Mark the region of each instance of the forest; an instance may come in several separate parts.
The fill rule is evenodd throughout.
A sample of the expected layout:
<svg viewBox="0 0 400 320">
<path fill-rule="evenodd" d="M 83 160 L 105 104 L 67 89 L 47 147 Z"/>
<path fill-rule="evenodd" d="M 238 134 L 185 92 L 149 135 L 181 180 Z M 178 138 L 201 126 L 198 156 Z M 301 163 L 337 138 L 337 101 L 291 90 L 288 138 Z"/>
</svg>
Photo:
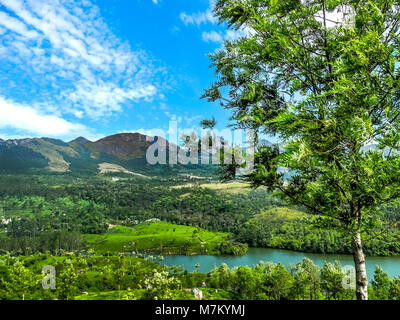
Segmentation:
<svg viewBox="0 0 400 320">
<path fill-rule="evenodd" d="M 29 256 L 15 257 L 8 254 L 0 257 L 0 298 L 10 300 L 51 300 L 55 299 L 70 300 L 196 300 L 195 294 L 200 290 L 204 300 L 226 299 L 235 300 L 340 300 L 355 299 L 354 289 L 343 286 L 348 276 L 339 263 L 326 263 L 321 269 L 307 258 L 287 269 L 281 264 L 261 262 L 253 267 L 243 266 L 230 269 L 227 265 L 223 264 L 208 273 L 188 272 L 176 267 L 163 267 L 149 258 L 145 259 L 136 257 L 116 256 L 83 256 L 79 254 L 61 256 L 37 253 Z M 371 300 L 400 300 L 400 277 L 392 279 L 380 268 L 376 267 L 373 281 L 368 288 Z M 45 266 L 53 266 L 56 279 L 54 288 L 50 288 L 51 281 L 41 269 Z"/>
<path fill-rule="evenodd" d="M 400 300 L 400 275 L 396 273 L 400 262 L 400 0 L 199 0 L 105 1 L 0 0 L 0 233 L 0 300 L 167 300 L 172 299 L 243 300 Z M 351 266 L 343 266 L 336 260 L 351 261 Z"/>
<path fill-rule="evenodd" d="M 239 248 L 230 252 L 238 254 L 246 253 L 242 243 L 252 247 L 263 247 L 285 249 L 316 253 L 351 253 L 351 248 L 345 234 L 339 230 L 323 228 L 320 219 L 306 214 L 302 209 L 289 204 L 262 188 L 254 190 L 243 184 L 216 184 L 215 181 L 193 183 L 184 178 L 155 178 L 151 179 L 124 177 L 120 177 L 118 181 L 113 181 L 113 176 L 83 177 L 79 178 L 66 175 L 43 175 L 35 176 L 13 175 L 2 175 L 0 179 L 0 227 L 0 250 L 23 254 L 29 254 L 33 252 L 84 251 L 91 248 L 88 238 L 107 234 L 110 225 L 133 227 L 150 219 L 158 219 L 168 223 L 207 230 L 211 232 L 224 232 L 229 234 L 229 246 L 220 245 L 221 253 L 228 253 L 226 247 Z M 374 233 L 366 234 L 365 249 L 368 255 L 392 256 L 400 254 L 400 232 L 398 210 L 396 205 L 380 207 L 378 218 L 370 223 L 376 225 Z"/>
</svg>

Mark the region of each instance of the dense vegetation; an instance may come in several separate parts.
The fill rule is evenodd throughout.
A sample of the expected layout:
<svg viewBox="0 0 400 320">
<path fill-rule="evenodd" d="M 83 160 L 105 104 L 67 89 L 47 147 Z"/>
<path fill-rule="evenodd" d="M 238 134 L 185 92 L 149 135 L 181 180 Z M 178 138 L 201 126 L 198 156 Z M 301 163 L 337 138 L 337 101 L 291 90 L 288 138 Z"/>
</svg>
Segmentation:
<svg viewBox="0 0 400 320">
<path fill-rule="evenodd" d="M 316 218 L 299 211 L 282 207 L 268 210 L 256 215 L 245 224 L 245 228 L 241 230 L 238 236 L 238 240 L 247 243 L 251 246 L 256 247 L 264 247 L 286 249 L 306 252 L 321 253 L 341 253 L 350 254 L 352 250 L 349 240 L 349 235 L 334 229 L 325 229 L 320 227 L 320 221 Z M 364 245 L 364 250 L 367 255 L 374 255 L 387 256 L 400 254 L 400 231 L 397 226 L 393 226 L 393 222 L 387 221 L 391 218 L 384 216 L 384 219 L 380 220 L 375 232 L 366 235 Z M 393 207 L 383 209 L 388 211 L 390 215 L 393 210 Z"/>
<path fill-rule="evenodd" d="M 368 280 L 366 272 L 366 258 L 363 248 L 365 232 L 376 230 L 371 222 L 380 206 L 400 200 L 400 73 L 397 67 L 400 61 L 400 15 L 399 2 L 391 0 L 353 0 L 349 1 L 323 0 L 302 1 L 298 0 L 265 1 L 216 0 L 213 5 L 213 12 L 221 24 L 226 23 L 232 30 L 244 30 L 243 35 L 225 42 L 218 51 L 209 55 L 215 72 L 215 80 L 204 93 L 203 97 L 231 111 L 233 127 L 252 129 L 256 132 L 276 136 L 283 142 L 281 146 L 266 146 L 255 151 L 251 169 L 245 178 L 255 186 L 264 186 L 281 194 L 288 202 L 305 207 L 309 213 L 324 218 L 325 227 L 333 226 L 349 234 L 357 280 L 356 292 L 358 300 L 368 300 Z M 225 177 L 234 177 L 241 164 L 226 164 Z M 292 174 L 288 179 L 281 172 L 282 166 Z"/>
<path fill-rule="evenodd" d="M 112 254 L 124 253 L 143 254 L 149 253 L 168 254 L 182 254 L 186 255 L 201 254 L 210 254 L 214 255 L 227 254 L 240 255 L 246 253 L 247 249 L 247 245 L 231 242 L 229 233 L 212 232 L 199 228 L 172 224 L 164 222 L 153 221 L 140 224 L 132 228 L 128 227 L 118 226 L 113 227 L 104 235 L 87 235 L 88 246 L 92 248 L 94 253 L 107 255 Z"/>
<path fill-rule="evenodd" d="M 263 189 L 252 190 L 241 184 L 218 184 L 212 183 L 200 184 L 183 177 L 177 178 L 131 178 L 121 175 L 118 181 L 112 181 L 111 176 L 79 178 L 67 175 L 25 176 L 21 175 L 0 176 L 0 216 L 3 221 L 0 225 L 4 232 L 0 232 L 0 249 L 26 254 L 38 251 L 49 251 L 54 253 L 60 250 L 79 251 L 92 247 L 93 241 L 88 243 L 88 239 L 102 238 L 107 233 L 110 225 L 119 225 L 132 228 L 149 219 L 157 218 L 169 223 L 231 234 L 229 245 L 221 245 L 218 250 L 211 248 L 203 248 L 211 253 L 243 253 L 243 247 L 237 243 L 233 245 L 235 241 L 246 243 L 250 246 L 280 248 L 319 253 L 348 253 L 352 250 L 347 244 L 345 235 L 338 231 L 320 227 L 320 222 L 304 213 L 299 208 L 291 207 Z M 400 231 L 396 206 L 381 208 L 381 218 L 375 222 L 377 226 L 377 233 L 368 235 L 369 239 L 365 242 L 365 250 L 370 255 L 392 255 L 400 253 Z M 173 247 L 175 252 L 190 254 L 203 251 L 194 248 L 199 244 L 189 246 L 183 242 Z M 146 250 L 160 251 L 160 243 L 156 242 L 153 246 L 147 245 Z M 172 226 L 169 230 L 173 239 L 178 233 L 172 233 Z M 168 247 L 172 240 L 163 239 Z M 188 232 L 191 238 L 195 228 Z M 120 250 L 125 245 L 122 241 L 119 245 Z"/>
<path fill-rule="evenodd" d="M 196 271 L 189 273 L 178 268 L 162 267 L 154 261 L 134 257 L 114 256 L 107 257 L 97 256 L 86 257 L 81 255 L 53 256 L 46 254 L 35 254 L 28 256 L 14 257 L 7 255 L 0 257 L 0 299 L 27 300 L 67 299 L 72 300 L 90 299 L 101 300 L 132 299 L 195 299 L 195 288 L 200 288 L 203 294 L 203 299 L 265 299 L 269 300 L 304 299 L 310 300 L 355 299 L 354 289 L 343 286 L 348 276 L 342 269 L 339 263 L 331 264 L 327 263 L 321 268 L 314 265 L 311 260 L 307 259 L 287 269 L 281 264 L 267 263 L 261 262 L 254 267 L 244 266 L 231 269 L 224 264 L 205 274 Z M 400 299 L 400 278 L 391 279 L 377 266 L 374 279 L 369 289 L 371 299 Z M 42 283 L 50 283 L 48 278 L 43 281 L 45 276 L 42 272 L 43 266 L 55 266 L 55 288 L 43 289 Z"/>
<path fill-rule="evenodd" d="M 0 244 L 0 299 L 93 299 L 97 300 L 120 299 L 195 299 L 195 288 L 201 288 L 203 299 L 355 299 L 354 289 L 344 289 L 342 284 L 346 275 L 339 265 L 327 264 L 320 270 L 307 259 L 295 266 L 287 268 L 280 264 L 262 263 L 252 267 L 239 267 L 231 269 L 223 265 L 206 274 L 185 271 L 175 267 L 163 267 L 147 254 L 244 254 L 248 245 L 316 252 L 350 252 L 340 231 L 320 229 L 320 222 L 295 207 L 291 207 L 263 189 L 252 190 L 240 183 L 220 184 L 202 180 L 195 181 L 185 178 L 135 178 L 119 175 L 80 178 L 68 175 L 4 176 L 0 178 L 0 215 L 1 219 Z M 382 208 L 378 227 L 388 226 L 387 232 L 366 242 L 366 250 L 372 254 L 390 255 L 399 253 L 398 209 L 394 206 Z M 381 270 L 377 268 L 374 280 L 368 288 L 372 299 L 400 299 L 400 279 L 391 279 Z M 56 290 L 45 290 L 40 286 L 44 275 L 40 272 L 45 265 L 54 266 L 56 271 Z"/>
</svg>

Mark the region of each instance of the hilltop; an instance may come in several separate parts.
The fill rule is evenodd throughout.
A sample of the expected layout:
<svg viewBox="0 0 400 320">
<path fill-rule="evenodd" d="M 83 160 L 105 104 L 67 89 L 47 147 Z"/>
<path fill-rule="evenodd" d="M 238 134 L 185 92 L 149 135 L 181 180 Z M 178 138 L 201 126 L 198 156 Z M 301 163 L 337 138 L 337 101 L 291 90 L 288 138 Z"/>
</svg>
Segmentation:
<svg viewBox="0 0 400 320">
<path fill-rule="evenodd" d="M 106 137 L 96 141 L 91 141 L 83 137 L 79 137 L 69 142 L 65 142 L 61 140 L 43 137 L 44 138 L 35 138 L 0 140 L 0 173 L 67 173 L 71 172 L 80 173 L 95 174 L 99 173 L 101 167 L 106 167 L 113 168 L 111 172 L 130 172 L 133 170 L 143 171 L 153 169 L 146 161 L 146 149 L 155 141 L 155 137 L 146 136 L 139 133 L 122 133 Z"/>
</svg>

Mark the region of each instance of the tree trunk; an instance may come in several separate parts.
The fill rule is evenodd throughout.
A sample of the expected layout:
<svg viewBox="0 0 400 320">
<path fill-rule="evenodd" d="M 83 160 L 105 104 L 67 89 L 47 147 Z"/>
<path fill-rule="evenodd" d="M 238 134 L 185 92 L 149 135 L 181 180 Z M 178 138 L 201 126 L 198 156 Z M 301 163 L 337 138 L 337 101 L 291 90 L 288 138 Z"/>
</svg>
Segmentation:
<svg viewBox="0 0 400 320">
<path fill-rule="evenodd" d="M 368 280 L 366 270 L 365 256 L 363 252 L 362 245 L 361 237 L 358 231 L 353 238 L 353 256 L 355 265 L 356 275 L 356 294 L 357 300 L 368 300 Z"/>
</svg>

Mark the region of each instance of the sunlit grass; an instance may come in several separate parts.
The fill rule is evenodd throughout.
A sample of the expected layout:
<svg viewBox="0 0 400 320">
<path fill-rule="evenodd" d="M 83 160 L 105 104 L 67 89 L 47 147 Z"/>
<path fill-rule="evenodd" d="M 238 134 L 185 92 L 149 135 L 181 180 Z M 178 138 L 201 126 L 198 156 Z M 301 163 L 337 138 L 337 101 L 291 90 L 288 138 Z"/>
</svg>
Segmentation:
<svg viewBox="0 0 400 320">
<path fill-rule="evenodd" d="M 216 247 L 222 243 L 226 242 L 229 237 L 229 233 L 214 232 L 210 232 L 200 228 L 172 224 L 160 221 L 158 222 L 150 222 L 139 224 L 133 228 L 121 226 L 116 226 L 111 229 L 104 235 L 87 235 L 86 237 L 90 247 L 92 247 L 96 253 L 102 254 L 111 253 L 151 253 L 174 254 L 210 254 L 215 253 Z"/>
</svg>

